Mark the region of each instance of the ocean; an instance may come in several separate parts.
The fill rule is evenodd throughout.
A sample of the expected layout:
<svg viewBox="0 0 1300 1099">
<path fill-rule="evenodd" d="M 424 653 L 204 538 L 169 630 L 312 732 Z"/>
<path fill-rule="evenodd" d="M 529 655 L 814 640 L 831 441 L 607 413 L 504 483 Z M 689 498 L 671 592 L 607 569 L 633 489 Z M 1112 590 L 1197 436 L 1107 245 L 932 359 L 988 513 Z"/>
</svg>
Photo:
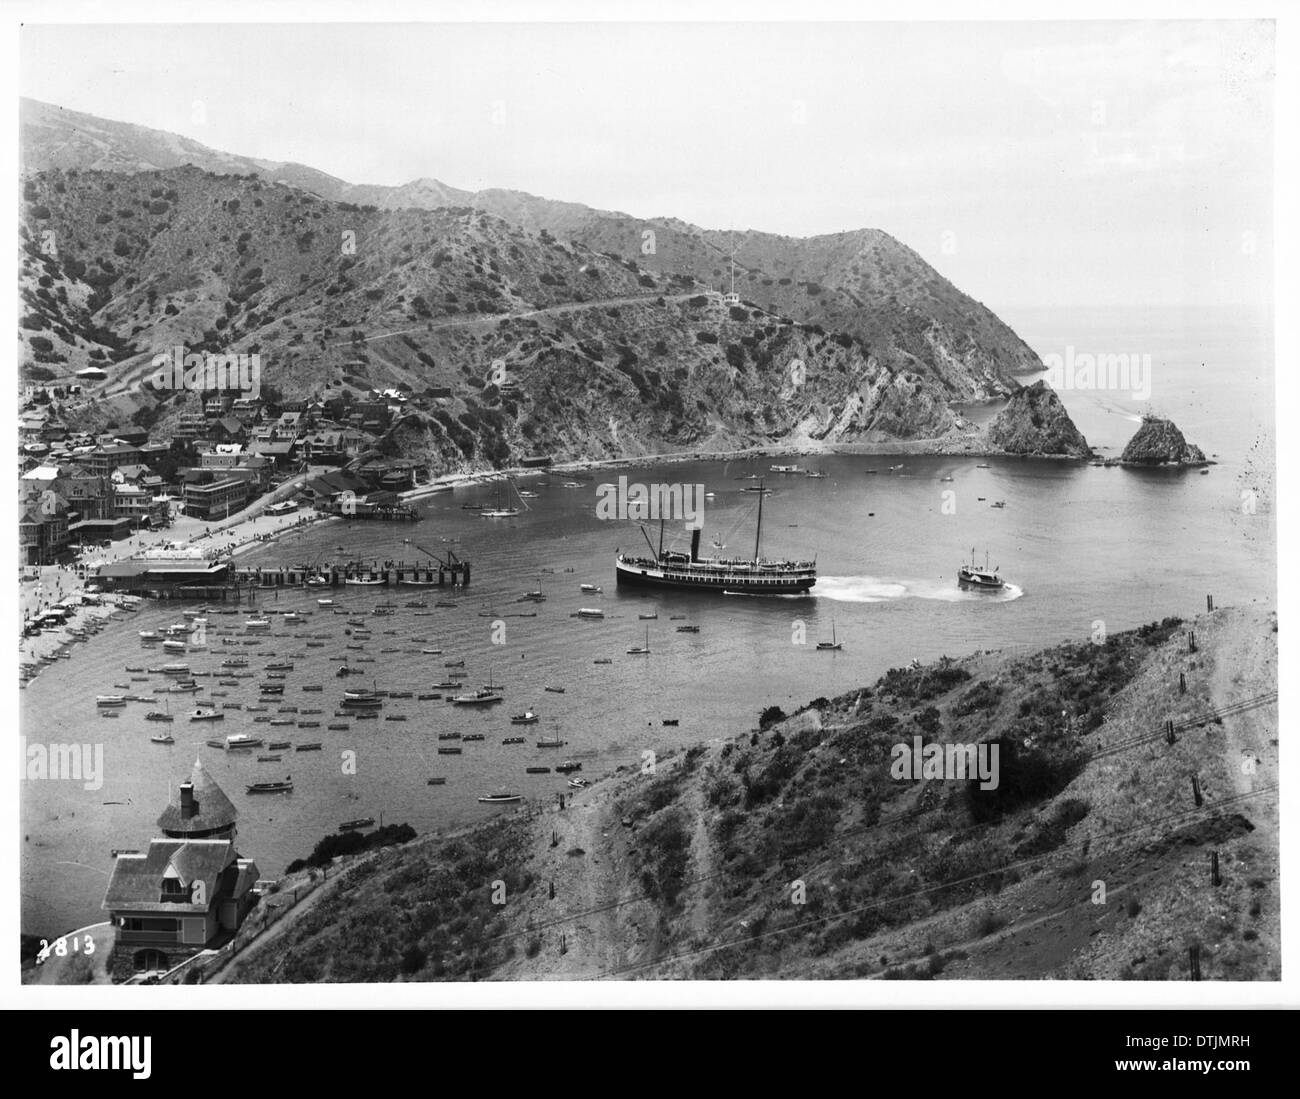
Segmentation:
<svg viewBox="0 0 1300 1099">
<path fill-rule="evenodd" d="M 142 648 L 136 631 L 180 621 L 183 604 L 147 603 L 33 681 L 22 694 L 22 733 L 29 743 L 102 743 L 105 775 L 98 790 L 68 779 L 23 782 L 22 930 L 46 936 L 97 922 L 114 848 L 146 848 L 172 789 L 198 757 L 239 809 L 239 849 L 272 878 L 346 819 L 370 816 L 428 831 L 508 812 L 476 798 L 507 786 L 537 803 L 570 794 L 564 775 L 526 775 L 525 767 L 579 758 L 589 779 L 692 743 L 748 733 L 768 705 L 791 709 L 868 684 L 891 667 L 986 649 L 1027 650 L 1204 610 L 1207 593 L 1220 605 L 1276 602 L 1276 568 L 1272 319 L 1238 310 L 1006 311 L 1004 316 L 1040 355 L 1150 355 L 1150 393 L 1065 387 L 1059 393 L 1079 428 L 1102 454 L 1117 456 L 1147 410 L 1169 417 L 1216 462 L 1208 471 L 1134 471 L 1047 460 L 861 456 L 684 463 L 583 474 L 576 489 L 555 474 L 518 480 L 539 495 L 517 519 L 485 520 L 463 503 L 495 504 L 496 488 L 482 485 L 426 498 L 420 524 L 325 522 L 242 557 L 241 564 L 414 559 L 451 550 L 473 562 L 472 584 L 465 591 L 339 588 L 328 594 L 373 632 L 362 649 L 348 649 L 347 617 L 316 605 L 320 590 L 287 590 L 254 604 L 259 613 L 303 612 L 303 622 L 276 625 L 260 646 L 243 646 L 245 613 L 210 616 L 208 651 L 182 657 L 201 670 L 238 651 L 257 675 L 228 690 L 227 702 L 254 703 L 264 663 L 293 654 L 282 705 L 322 708 L 319 729 L 270 728 L 240 709 L 218 723 L 148 724 L 138 703 L 114 721 L 99 718 L 93 698 L 129 681 L 125 665 L 155 666 L 176 658 Z M 706 493 L 703 546 L 746 557 L 755 547 L 755 473 L 766 478 L 762 548 L 766 555 L 816 559 L 820 577 L 811 597 L 754 598 L 616 590 L 614 552 L 646 547 L 638 524 L 596 518 L 596 487 L 605 481 L 699 484 Z M 504 684 L 505 702 L 477 712 L 442 701 L 388 700 L 382 713 L 407 720 L 351 721 L 348 733 L 326 730 L 345 684 L 428 693 L 462 659 L 468 685 Z M 207 748 L 204 741 L 239 731 L 325 746 L 271 763 Z M 960 592 L 954 575 L 972 553 L 1000 569 L 1009 586 L 997 594 Z M 289 775 L 296 785 L 289 795 L 247 796 L 244 785 Z M 437 754 L 439 732 L 483 733 L 457 756 Z M 770 473 L 770 464 L 792 462 L 827 474 L 821 480 Z M 537 726 L 511 726 L 509 717 L 530 708 L 541 716 Z M 174 747 L 149 743 L 160 727 L 172 730 Z M 338 679 L 342 656 L 365 674 Z M 666 539 L 687 545 L 681 524 L 668 524 Z M 538 737 L 564 738 L 561 750 L 534 747 Z M 605 610 L 601 621 L 573 617 L 591 605 Z M 189 696 L 171 696 L 177 714 L 193 706 Z M 388 617 L 370 614 L 385 601 L 398 605 Z M 842 651 L 816 651 L 833 633 Z M 160 676 L 131 689 L 153 693 Z M 427 613 L 403 604 L 426 598 Z"/>
</svg>

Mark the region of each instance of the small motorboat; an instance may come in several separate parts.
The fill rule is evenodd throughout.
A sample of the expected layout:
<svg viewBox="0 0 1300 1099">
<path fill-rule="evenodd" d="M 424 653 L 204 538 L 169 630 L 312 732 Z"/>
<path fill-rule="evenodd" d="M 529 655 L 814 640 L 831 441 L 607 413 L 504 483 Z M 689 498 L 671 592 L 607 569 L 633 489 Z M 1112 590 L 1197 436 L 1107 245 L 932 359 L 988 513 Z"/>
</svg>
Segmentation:
<svg viewBox="0 0 1300 1099">
<path fill-rule="evenodd" d="M 342 822 L 339 826 L 339 831 L 352 831 L 370 827 L 375 824 L 375 818 L 371 817 L 364 817 Z"/>
<path fill-rule="evenodd" d="M 153 735 L 149 738 L 151 743 L 159 744 L 170 745 L 175 743 L 175 738 L 168 732 L 163 734 Z"/>
<path fill-rule="evenodd" d="M 477 800 L 481 803 L 507 803 L 521 801 L 524 795 L 518 793 L 506 791 L 503 791 L 481 796 Z"/>
<path fill-rule="evenodd" d="M 589 780 L 579 777 L 577 778 L 573 778 L 568 781 L 568 786 L 575 789 L 583 789 L 590 785 Z"/>
<path fill-rule="evenodd" d="M 511 716 L 511 724 L 518 725 L 527 725 L 536 724 L 540 719 L 538 715 L 529 709 L 523 714 Z"/>
<path fill-rule="evenodd" d="M 591 584 L 580 584 L 580 592 L 591 594 L 598 594 L 603 593 L 603 589 L 599 586 Z"/>
<path fill-rule="evenodd" d="M 566 760 L 554 768 L 557 773 L 569 773 L 581 770 L 582 766 L 581 762 L 572 760 Z"/>
<path fill-rule="evenodd" d="M 96 706 L 102 708 L 108 708 L 125 707 L 127 699 L 123 695 L 102 695 L 96 697 Z"/>
<path fill-rule="evenodd" d="M 244 733 L 236 733 L 226 737 L 225 745 L 226 749 L 237 749 L 263 747 L 264 742 L 263 738 Z"/>
<path fill-rule="evenodd" d="M 989 569 L 987 553 L 985 566 L 982 570 L 975 565 L 974 550 L 972 550 L 972 563 L 968 566 L 963 564 L 958 571 L 958 581 L 960 587 L 977 590 L 996 591 L 1005 588 L 1005 580 L 998 575 L 998 568 Z"/>
<path fill-rule="evenodd" d="M 546 685 L 543 690 L 551 693 L 564 694 L 565 692 L 565 688 Z"/>
<path fill-rule="evenodd" d="M 502 744 L 505 745 L 521 744 L 525 743 L 525 738 L 521 736 L 512 736 L 503 739 Z"/>
<path fill-rule="evenodd" d="M 495 690 L 490 688 L 481 688 L 469 694 L 455 695 L 451 696 L 450 701 L 457 705 L 487 705 L 504 701 L 503 696 Z"/>
<path fill-rule="evenodd" d="M 174 721 L 174 716 L 167 712 L 152 711 L 146 714 L 146 720 L 158 722 L 170 722 Z"/>
</svg>

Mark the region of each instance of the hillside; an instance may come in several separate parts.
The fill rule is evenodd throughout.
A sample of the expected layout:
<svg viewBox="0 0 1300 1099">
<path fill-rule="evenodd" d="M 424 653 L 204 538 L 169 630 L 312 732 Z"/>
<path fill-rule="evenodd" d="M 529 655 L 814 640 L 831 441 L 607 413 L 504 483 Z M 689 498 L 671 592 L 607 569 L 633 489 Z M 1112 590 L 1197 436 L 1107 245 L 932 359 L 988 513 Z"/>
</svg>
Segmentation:
<svg viewBox="0 0 1300 1099">
<path fill-rule="evenodd" d="M 954 287 L 912 250 L 878 229 L 861 230 L 800 239 L 759 232 L 709 231 L 670 217 L 647 219 L 502 189 L 468 192 L 426 177 L 395 187 L 350 183 L 303 165 L 252 158 L 214 150 L 187 138 L 22 99 L 22 163 L 28 176 L 54 170 L 148 173 L 191 165 L 214 174 L 247 176 L 304 190 L 321 199 L 397 212 L 461 207 L 487 212 L 532 236 L 546 234 L 629 263 L 670 282 L 728 287 L 731 257 L 736 261 L 736 289 L 746 301 L 799 322 L 852 336 L 891 372 L 914 372 L 932 380 L 947 399 L 979 400 L 1011 393 L 1015 374 L 1042 369 L 1037 356 L 992 312 Z"/>
<path fill-rule="evenodd" d="M 265 392 L 291 397 L 395 387 L 420 396 L 437 387 L 453 394 L 401 423 L 386 446 L 430 458 L 436 470 L 502 465 L 537 450 L 569 458 L 639 455 L 686 447 L 941 437 L 961 427 L 939 387 L 928 377 L 881 360 L 858 340 L 702 294 L 689 277 L 665 276 L 466 207 L 391 211 L 323 201 L 297 189 L 243 176 L 220 176 L 189 167 L 134 174 L 54 170 L 24 181 L 21 338 L 27 379 L 61 379 L 88 363 L 107 367 L 110 378 L 74 411 L 100 426 L 129 421 L 151 426 L 198 407 L 195 394 L 159 392 L 150 384 L 152 358 L 179 343 L 192 351 L 259 353 Z"/>
<path fill-rule="evenodd" d="M 1185 624 L 1173 618 L 1130 632 L 1021 655 L 990 653 L 889 672 L 871 687 L 810 705 L 790 718 L 768 711 L 752 736 L 693 747 L 644 774 L 625 768 L 575 796 L 569 808 L 539 807 L 448 837 L 425 837 L 334 872 L 308 917 L 281 921 L 274 952 L 250 952 L 221 976 L 228 981 L 432 980 L 593 978 L 1188 979 L 1191 949 L 1206 980 L 1278 980 L 1280 970 L 1277 809 L 1276 618 L 1260 609 L 1222 609 Z M 893 748 L 920 735 L 927 742 L 999 744 L 999 785 L 929 778 L 912 782 L 891 775 Z M 1210 853 L 1218 852 L 1220 881 L 1211 883 Z M 1175 722 L 1175 742 L 1165 741 L 1164 721 Z"/>
</svg>

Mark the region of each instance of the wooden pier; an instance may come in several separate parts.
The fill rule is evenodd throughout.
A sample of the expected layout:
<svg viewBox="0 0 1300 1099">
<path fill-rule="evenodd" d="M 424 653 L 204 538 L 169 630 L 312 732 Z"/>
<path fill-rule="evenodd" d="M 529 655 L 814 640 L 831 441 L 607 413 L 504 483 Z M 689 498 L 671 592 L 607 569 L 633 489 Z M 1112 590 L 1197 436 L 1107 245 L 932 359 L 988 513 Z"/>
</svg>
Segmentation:
<svg viewBox="0 0 1300 1099">
<path fill-rule="evenodd" d="M 417 593 L 421 590 L 468 587 L 471 579 L 471 563 L 449 551 L 446 558 L 437 555 L 420 562 L 390 561 L 351 561 L 313 566 L 268 564 L 230 568 L 224 583 L 197 585 L 180 583 L 166 584 L 144 577 L 114 584 L 113 591 L 166 600 L 188 600 L 204 602 L 255 602 L 260 593 L 286 588 L 301 588 L 321 592 L 353 587 L 360 589 L 381 587 Z"/>
<path fill-rule="evenodd" d="M 314 567 L 261 565 L 233 569 L 235 586 L 258 589 L 307 586 L 320 589 L 354 586 L 377 586 L 405 588 L 415 591 L 423 588 L 468 587 L 471 579 L 471 563 L 450 553 L 448 559 L 417 563 L 409 563 L 402 561 L 365 564 L 354 562 L 346 564 Z"/>
</svg>

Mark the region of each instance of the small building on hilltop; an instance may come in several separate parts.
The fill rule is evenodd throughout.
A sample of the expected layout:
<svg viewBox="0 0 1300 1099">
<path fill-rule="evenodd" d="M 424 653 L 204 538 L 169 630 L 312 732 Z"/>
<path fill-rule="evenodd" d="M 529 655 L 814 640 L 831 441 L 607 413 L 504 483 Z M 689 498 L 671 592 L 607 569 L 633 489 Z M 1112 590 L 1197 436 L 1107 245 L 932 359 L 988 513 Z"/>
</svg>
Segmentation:
<svg viewBox="0 0 1300 1099">
<path fill-rule="evenodd" d="M 204 950 L 217 948 L 231 939 L 258 898 L 253 888 L 259 877 L 255 862 L 240 856 L 235 848 L 237 810 L 197 760 L 188 780 L 181 784 L 157 822 L 162 835 L 151 840 L 147 851 L 117 856 L 103 905 L 117 931 L 109 972 L 116 982 L 144 972 L 165 972 Z"/>
</svg>

